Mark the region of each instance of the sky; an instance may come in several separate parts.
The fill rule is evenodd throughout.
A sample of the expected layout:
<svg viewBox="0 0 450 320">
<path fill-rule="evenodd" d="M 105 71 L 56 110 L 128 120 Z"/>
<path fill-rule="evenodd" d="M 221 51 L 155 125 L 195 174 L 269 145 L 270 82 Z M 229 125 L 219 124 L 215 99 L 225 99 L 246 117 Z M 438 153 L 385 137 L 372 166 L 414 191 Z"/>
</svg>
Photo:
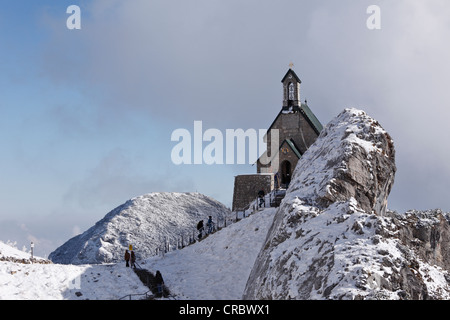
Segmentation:
<svg viewBox="0 0 450 320">
<path fill-rule="evenodd" d="M 450 82 L 450 7 L 447 0 L 372 0 L 368 1 L 236 0 L 164 0 L 8 1 L 2 0 L 0 11 L 0 241 L 16 241 L 19 248 L 34 241 L 36 253 L 44 257 L 70 238 L 86 230 L 107 213 L 130 198 L 151 192 L 199 192 L 212 197 L 231 207 L 234 175 L 257 172 L 253 165 L 175 165 L 171 158 L 171 151 L 177 143 L 171 140 L 171 133 L 181 127 L 193 133 L 194 121 L 202 121 L 203 129 L 268 129 L 282 106 L 281 80 L 292 62 L 294 70 L 302 81 L 301 95 L 324 126 L 346 107 L 362 109 L 379 121 L 395 140 L 397 170 L 394 187 L 389 198 L 389 208 L 402 212 L 411 209 L 442 209 L 450 212 L 449 184 L 450 176 L 449 120 Z M 368 29 L 367 20 L 371 17 L 366 8 L 376 4 L 380 9 L 379 29 Z M 80 8 L 80 29 L 68 29 L 67 24 L 73 14 L 66 9 L 72 4 Z"/>
</svg>

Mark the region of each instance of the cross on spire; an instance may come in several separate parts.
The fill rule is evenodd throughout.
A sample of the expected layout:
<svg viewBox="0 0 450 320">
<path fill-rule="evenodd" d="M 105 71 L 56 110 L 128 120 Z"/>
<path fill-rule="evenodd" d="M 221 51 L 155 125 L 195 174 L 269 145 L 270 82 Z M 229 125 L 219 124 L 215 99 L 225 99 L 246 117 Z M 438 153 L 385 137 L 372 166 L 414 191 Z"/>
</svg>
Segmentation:
<svg viewBox="0 0 450 320">
<path fill-rule="evenodd" d="M 295 66 L 294 65 L 291 61 L 289 64 L 290 69 L 291 69 Z"/>
</svg>

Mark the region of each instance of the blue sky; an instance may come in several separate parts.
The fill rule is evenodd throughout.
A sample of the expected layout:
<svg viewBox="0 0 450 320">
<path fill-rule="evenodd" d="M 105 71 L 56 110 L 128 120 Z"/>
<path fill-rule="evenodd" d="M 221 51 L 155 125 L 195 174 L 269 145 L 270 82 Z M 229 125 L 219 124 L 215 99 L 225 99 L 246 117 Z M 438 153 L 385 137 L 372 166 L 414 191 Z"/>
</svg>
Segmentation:
<svg viewBox="0 0 450 320">
<path fill-rule="evenodd" d="M 202 120 L 204 129 L 268 128 L 281 107 L 281 81 L 291 61 L 302 82 L 302 96 L 324 125 L 346 107 L 362 108 L 379 121 L 395 140 L 398 170 L 388 206 L 397 210 L 439 208 L 450 210 L 447 193 L 450 174 L 448 142 L 450 135 L 447 129 L 450 71 L 449 63 L 450 9 L 445 0 L 353 1 L 236 1 L 204 0 L 170 1 L 155 0 L 29 1 L 2 1 L 0 15 L 0 240 L 18 241 L 18 247 L 35 240 L 37 252 L 45 256 L 73 235 L 88 228 L 116 206 L 135 196 L 156 191 L 199 191 L 231 206 L 234 175 L 256 171 L 251 165 L 174 165 L 170 158 L 174 142 L 170 141 L 171 133 L 178 128 L 192 129 L 195 120 Z M 374 3 L 381 7 L 382 30 L 368 30 L 366 8 Z M 66 29 L 67 7 L 73 4 L 81 7 L 81 30 Z"/>
</svg>

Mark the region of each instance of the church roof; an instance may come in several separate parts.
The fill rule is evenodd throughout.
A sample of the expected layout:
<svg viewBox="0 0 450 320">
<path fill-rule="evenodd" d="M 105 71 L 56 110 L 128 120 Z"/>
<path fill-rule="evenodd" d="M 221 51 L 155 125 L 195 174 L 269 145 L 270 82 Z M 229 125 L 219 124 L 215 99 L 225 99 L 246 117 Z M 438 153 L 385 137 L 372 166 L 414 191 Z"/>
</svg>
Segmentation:
<svg viewBox="0 0 450 320">
<path fill-rule="evenodd" d="M 287 78 L 289 74 L 293 74 L 292 75 L 300 84 L 301 82 L 301 80 L 300 79 L 292 69 L 289 69 L 281 81 L 282 82 L 284 82 L 286 78 L 286 76 Z"/>
<path fill-rule="evenodd" d="M 281 145 L 280 148 L 281 149 L 284 143 L 288 144 L 291 149 L 294 153 L 299 159 L 301 158 L 301 154 L 297 148 L 294 143 L 291 139 L 285 139 Z"/>
<path fill-rule="evenodd" d="M 323 128 L 322 124 L 320 122 L 311 110 L 306 103 L 302 103 L 301 106 L 301 108 L 306 116 L 307 120 L 309 120 L 317 134 L 320 134 Z"/>
</svg>

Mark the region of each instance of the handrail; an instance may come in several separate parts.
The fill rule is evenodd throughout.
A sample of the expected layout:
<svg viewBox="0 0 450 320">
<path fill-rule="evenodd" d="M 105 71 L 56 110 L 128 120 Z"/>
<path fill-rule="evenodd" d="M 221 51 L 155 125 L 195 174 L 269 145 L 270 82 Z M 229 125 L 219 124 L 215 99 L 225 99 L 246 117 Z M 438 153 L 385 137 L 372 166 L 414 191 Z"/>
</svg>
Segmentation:
<svg viewBox="0 0 450 320">
<path fill-rule="evenodd" d="M 129 300 L 132 300 L 132 296 L 141 296 L 145 295 L 145 299 L 148 299 L 150 297 L 154 297 L 154 294 L 153 293 L 149 294 L 148 293 L 152 291 L 150 290 L 147 291 L 147 292 L 140 294 L 129 294 L 124 296 L 120 298 L 119 299 L 119 300 L 123 300 L 127 297 L 129 297 L 128 301 Z"/>
</svg>

